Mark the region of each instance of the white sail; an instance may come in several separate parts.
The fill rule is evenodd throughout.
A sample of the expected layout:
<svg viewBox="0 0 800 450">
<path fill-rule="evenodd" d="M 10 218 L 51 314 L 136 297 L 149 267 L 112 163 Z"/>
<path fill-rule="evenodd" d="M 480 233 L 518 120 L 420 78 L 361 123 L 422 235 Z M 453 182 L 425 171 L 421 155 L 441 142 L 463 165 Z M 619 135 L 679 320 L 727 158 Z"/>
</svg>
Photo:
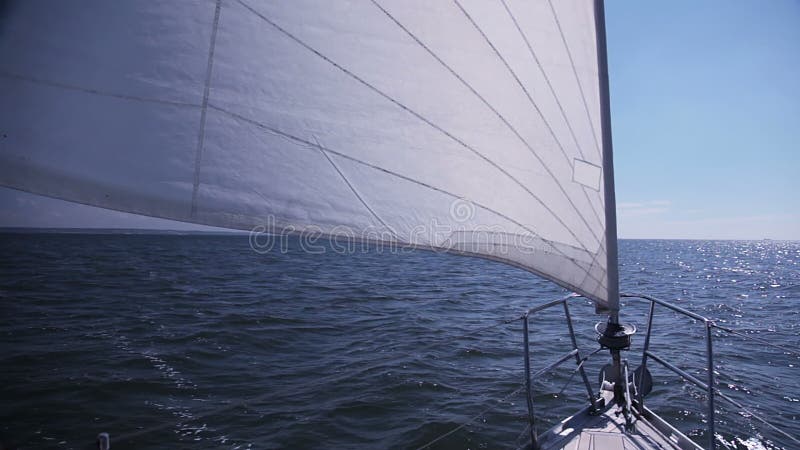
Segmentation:
<svg viewBox="0 0 800 450">
<path fill-rule="evenodd" d="M 246 230 L 267 224 L 272 231 L 314 231 L 319 234 L 405 244 L 486 257 L 522 267 L 606 305 L 609 299 L 600 90 L 593 0 L 561 0 L 362 0 L 345 2 L 322 0 L 271 1 L 247 0 L 136 2 L 6 1 L 0 19 L 0 185 L 95 206 L 177 220 Z"/>
</svg>

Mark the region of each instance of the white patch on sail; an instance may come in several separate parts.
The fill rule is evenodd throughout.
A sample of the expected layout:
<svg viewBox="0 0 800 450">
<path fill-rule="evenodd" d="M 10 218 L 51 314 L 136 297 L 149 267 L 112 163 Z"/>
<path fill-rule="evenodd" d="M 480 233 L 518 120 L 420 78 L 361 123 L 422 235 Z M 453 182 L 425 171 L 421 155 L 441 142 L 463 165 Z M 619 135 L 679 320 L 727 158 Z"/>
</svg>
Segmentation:
<svg viewBox="0 0 800 450">
<path fill-rule="evenodd" d="M 590 188 L 596 191 L 600 191 L 600 181 L 602 170 L 602 168 L 591 163 L 575 158 L 573 165 L 573 181 Z"/>
</svg>

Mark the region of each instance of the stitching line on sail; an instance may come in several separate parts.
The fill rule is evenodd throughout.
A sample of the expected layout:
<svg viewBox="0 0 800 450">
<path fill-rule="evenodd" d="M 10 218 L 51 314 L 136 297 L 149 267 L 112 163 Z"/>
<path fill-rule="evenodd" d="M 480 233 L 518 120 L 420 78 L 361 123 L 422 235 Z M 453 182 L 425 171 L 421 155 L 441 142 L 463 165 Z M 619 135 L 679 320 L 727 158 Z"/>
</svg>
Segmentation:
<svg viewBox="0 0 800 450">
<path fill-rule="evenodd" d="M 571 123 L 567 117 L 564 109 L 546 72 L 534 50 L 527 36 L 523 31 L 516 18 L 510 9 L 506 0 L 500 0 L 519 33 L 523 39 L 533 59 L 539 68 L 554 99 L 560 110 L 563 119 L 569 130 L 575 144 L 583 158 L 586 158 L 576 136 Z M 600 149 L 597 148 L 598 154 L 600 154 Z"/>
<path fill-rule="evenodd" d="M 571 123 L 568 119 L 562 104 L 557 95 L 551 81 L 534 50 L 529 40 L 523 31 L 516 18 L 511 11 L 506 0 L 501 0 L 508 14 L 524 41 L 533 59 L 536 63 L 540 70 L 557 105 L 575 143 L 582 157 L 585 157 L 581 146 L 578 141 Z M 599 214 L 595 208 L 595 206 L 590 200 L 590 205 L 594 211 L 595 215 L 599 218 Z M 595 137 L 594 142 L 598 155 L 601 154 L 596 138 Z M 599 200 L 601 192 L 592 190 Z M 587 197 L 591 194 L 585 194 Z"/>
<path fill-rule="evenodd" d="M 600 147 L 594 126 L 594 122 L 592 121 L 585 95 L 575 66 L 573 58 L 565 37 L 557 14 L 551 0 L 547 0 L 553 15 L 554 21 L 557 27 L 572 69 L 576 82 L 578 86 L 587 119 L 591 128 L 596 147 L 600 153 Z"/>
<path fill-rule="evenodd" d="M 551 126 L 538 106 L 535 102 L 527 89 L 502 55 L 470 15 L 457 0 L 453 0 L 456 5 L 491 48 L 515 80 L 522 90 L 548 130 L 570 166 L 572 165 L 571 160 L 567 154 Z M 588 230 L 599 243 L 600 239 L 589 224 L 587 220 L 580 211 L 569 196 L 561 183 L 546 164 L 542 161 L 536 152 L 533 152 L 534 155 L 557 184 L 562 193 L 572 206 L 576 213 L 581 219 Z M 603 224 L 597 211 L 596 211 L 592 205 L 591 209 L 598 223 Z M 591 207 L 592 203 L 585 191 L 581 190 Z"/>
<path fill-rule="evenodd" d="M 588 274 L 587 270 L 575 259 L 567 255 L 556 246 L 554 242 L 540 236 L 526 226 L 500 212 L 479 203 L 471 202 L 476 206 L 496 215 L 520 227 L 550 246 L 558 255 L 571 262 L 581 271 L 598 283 L 603 282 Z M 413 183 L 457 199 L 461 197 L 453 193 L 426 183 L 369 163 L 329 148 L 325 148 L 326 151 L 346 159 L 387 174 Z M 217 106 L 209 101 L 208 107 L 237 119 L 251 124 L 270 132 L 301 144 L 305 147 L 314 148 L 316 145 L 306 140 L 257 121 Z M 525 269 L 577 292 L 585 293 L 586 290 L 567 282 L 552 280 L 552 277 L 515 261 L 503 259 L 493 255 L 476 254 L 487 259 L 493 259 Z M 454 253 L 472 254 L 453 249 Z M 590 254 L 584 247 L 579 249 Z M 596 298 L 591 293 L 588 298 Z"/>
<path fill-rule="evenodd" d="M 205 104 L 198 104 L 160 99 L 135 96 L 123 94 L 119 94 L 63 83 L 46 80 L 28 76 L 24 76 L 4 71 L 0 71 L 0 77 L 19 80 L 63 89 L 77 91 L 102 96 L 149 103 L 163 104 L 173 106 L 196 108 L 203 108 L 202 115 L 206 113 L 205 109 L 209 106 L 204 94 Z M 494 256 L 479 254 L 474 255 L 469 252 L 450 250 L 453 253 L 461 254 L 469 256 L 477 256 L 498 261 L 515 266 L 534 273 L 545 278 L 551 279 L 547 275 L 529 267 L 515 262 Z M 539 239 L 549 245 L 564 258 L 572 262 L 581 270 L 586 274 L 586 270 L 581 267 L 574 258 L 569 257 L 553 245 L 552 241 L 543 238 L 536 233 L 523 226 L 523 228 L 530 232 Z M 374 168 L 444 193 L 458 199 L 460 197 L 450 193 L 398 174 L 394 174 L 379 167 L 372 167 Z M 194 215 L 196 194 L 199 183 L 199 160 L 196 160 L 196 183 L 193 190 L 192 215 Z M 461 143 L 459 140 L 451 136 L 446 132 L 398 103 L 399 106 L 416 115 L 438 130 L 443 132 L 450 137 Z M 583 292 L 583 290 L 569 283 L 551 280 L 569 289 L 579 292 Z M 219 18 L 217 8 L 215 8 L 215 25 L 211 35 L 215 36 Z M 484 209 L 508 220 L 514 221 L 500 213 L 480 205 Z M 242 2 L 238 1 L 245 7 L 258 16 L 267 21 L 267 19 Z M 210 51 L 209 63 L 213 65 L 213 47 Z M 214 108 L 222 112 L 234 115 L 233 113 L 218 108 Z M 307 48 L 327 60 L 324 56 L 315 51 L 307 46 Z M 581 250 L 590 253 L 585 247 L 581 246 Z M 243 117 L 238 117 L 244 120 L 256 123 Z M 221 6 L 220 0 L 217 0 L 217 7 Z M 341 156 L 350 159 L 347 155 L 339 154 Z M 554 214 L 554 217 L 561 222 L 560 218 Z M 341 69 L 343 69 L 331 61 L 330 62 Z M 596 281 L 601 282 L 595 278 L 590 277 Z M 526 191 L 531 192 L 523 186 L 522 186 Z M 173 220 L 182 220 L 177 217 Z M 208 88 L 208 83 L 206 83 L 206 91 Z M 586 296 L 592 298 L 592 294 Z M 209 69 L 207 75 L 211 74 Z M 542 203 L 535 195 L 534 197 Z M 205 122 L 204 119 L 202 125 L 204 126 Z M 203 150 L 199 146 L 198 150 Z M 514 177 L 510 177 L 515 181 Z"/>
<path fill-rule="evenodd" d="M 400 240 L 398 233 L 381 218 L 367 203 L 358 192 L 353 185 L 343 173 L 337 165 L 328 154 L 326 150 L 318 141 L 315 136 L 314 139 L 316 146 L 329 162 L 352 192 L 361 203 L 372 215 L 376 219 L 388 230 L 391 232 L 395 239 Z"/>
<path fill-rule="evenodd" d="M 407 106 L 385 93 L 307 44 L 263 15 L 241 0 L 237 0 L 237 2 L 277 30 L 316 55 L 374 92 L 386 99 L 448 137 L 492 166 L 512 180 L 536 200 L 551 214 L 576 241 L 585 252 L 589 251 L 577 236 L 553 210 L 534 193 L 506 170 L 466 143 Z M 599 237 L 592 235 L 596 239 L 599 244 Z M 582 217 L 579 213 L 576 209 L 577 214 Z"/>
<path fill-rule="evenodd" d="M 172 106 L 196 108 L 202 107 L 202 105 L 192 103 L 145 97 L 124 94 L 120 94 L 83 87 L 75 85 L 47 80 L 31 76 L 25 76 L 5 71 L 0 71 L 0 77 L 17 80 L 68 90 L 101 96 L 148 103 L 162 104 Z"/>
<path fill-rule="evenodd" d="M 604 256 L 603 260 L 605 260 L 606 250 L 605 248 L 606 246 L 605 242 L 603 242 L 596 253 L 592 256 L 592 261 L 588 267 L 586 276 L 581 280 L 580 285 L 583 286 L 589 277 L 589 273 L 597 266 L 598 259 L 602 253 L 603 257 Z M 599 281 L 594 277 L 591 278 L 595 281 L 598 281 L 598 287 L 603 287 L 605 292 L 605 287 L 603 283 Z M 607 269 L 603 267 L 603 273 L 607 275 Z"/>
<path fill-rule="evenodd" d="M 494 107 L 472 86 L 415 35 L 381 5 L 375 0 L 370 1 L 377 7 L 421 47 L 425 50 L 438 62 L 456 78 L 467 88 L 509 128 L 512 132 L 528 149 L 533 154 L 543 167 L 547 168 L 543 161 L 540 159 L 531 145 L 501 113 Z M 584 191 L 588 201 L 599 224 L 603 224 L 589 197 Z M 599 237 L 595 234 L 593 229 L 589 227 L 584 218 L 584 222 L 594 238 L 599 241 Z M 572 164 L 562 147 L 562 152 L 570 165 Z M 558 182 L 554 175 L 548 171 L 548 172 L 556 183 Z M 572 204 L 573 208 L 579 216 L 580 214 L 576 206 Z"/>
<path fill-rule="evenodd" d="M 214 54 L 216 42 L 216 38 L 221 10 L 221 0 L 216 0 L 215 13 L 210 41 L 210 43 L 204 87 L 204 93 L 201 108 L 200 126 L 198 133 L 198 143 L 196 148 L 194 174 L 193 187 L 191 203 L 190 217 L 195 218 L 197 207 L 197 198 L 200 182 L 200 168 L 204 146 L 206 118 L 207 109 L 213 65 Z"/>
</svg>

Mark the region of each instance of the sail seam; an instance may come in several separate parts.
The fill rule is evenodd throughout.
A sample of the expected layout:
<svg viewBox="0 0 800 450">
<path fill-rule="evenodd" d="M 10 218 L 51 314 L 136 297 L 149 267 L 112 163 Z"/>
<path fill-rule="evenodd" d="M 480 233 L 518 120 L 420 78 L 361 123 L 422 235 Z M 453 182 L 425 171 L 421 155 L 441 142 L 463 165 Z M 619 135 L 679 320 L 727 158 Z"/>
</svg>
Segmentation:
<svg viewBox="0 0 800 450">
<path fill-rule="evenodd" d="M 593 255 L 592 260 L 587 270 L 586 276 L 584 278 L 579 285 L 583 286 L 589 276 L 589 272 L 597 265 L 597 261 L 601 254 L 605 255 L 606 252 L 605 247 L 605 243 L 599 247 L 597 252 Z M 593 280 L 600 282 L 596 278 L 592 277 Z"/>
<path fill-rule="evenodd" d="M 30 77 L 25 77 L 11 73 L 0 71 L 0 76 L 40 84 L 71 90 L 86 92 L 95 95 L 138 101 L 196 108 L 202 107 L 202 105 L 189 103 L 177 102 L 166 100 L 132 96 L 107 92 Z M 325 150 L 342 157 L 375 169 L 455 198 L 461 198 L 457 195 L 414 179 L 392 172 L 329 149 Z M 291 142 L 294 141 L 312 145 L 311 143 L 279 131 L 214 105 L 209 102 L 207 107 L 269 130 L 285 138 Z M 579 269 L 583 270 L 574 258 L 569 257 L 554 246 L 551 241 L 540 236 L 526 227 L 521 227 L 533 234 L 556 250 L 560 256 L 574 263 Z M 537 274 L 546 278 L 542 273 L 516 263 L 499 258 L 492 258 L 519 267 Z M 479 204 L 475 205 L 493 214 L 515 223 L 513 220 L 498 212 Z M 570 289 L 580 291 L 574 286 L 564 286 Z M 182 220 L 177 216 L 172 216 L 171 220 Z M 41 192 L 33 192 L 38 194 L 52 196 Z M 86 203 L 82 203 L 92 206 L 97 205 Z M 579 249 L 588 252 L 584 247 Z M 593 277 L 594 281 L 600 281 Z M 138 212 L 139 215 L 145 212 Z M 464 254 L 468 252 L 458 252 Z M 563 285 L 567 283 L 558 283 Z"/>
<path fill-rule="evenodd" d="M 500 0 L 515 26 L 517 30 L 523 39 L 533 59 L 539 68 L 552 95 L 558 106 L 565 123 L 567 126 L 579 152 L 584 159 L 585 156 L 576 136 L 571 123 L 568 119 L 565 111 L 546 72 L 534 50 L 527 36 L 522 29 L 513 13 L 510 9 L 506 0 Z M 595 139 L 595 147 L 599 154 L 601 150 L 597 147 L 597 142 Z"/>
<path fill-rule="evenodd" d="M 146 97 L 115 93 L 59 82 L 43 79 L 31 76 L 26 76 L 4 71 L 0 71 L 0 77 L 22 81 L 52 87 L 100 96 L 147 103 L 164 104 L 164 105 L 195 108 L 199 108 L 203 105 L 193 103 Z"/>
<path fill-rule="evenodd" d="M 209 51 L 205 78 L 203 100 L 201 106 L 201 110 L 200 125 L 198 133 L 198 141 L 195 156 L 193 187 L 191 203 L 190 217 L 195 217 L 197 208 L 197 199 L 200 182 L 200 170 L 204 146 L 206 118 L 213 64 L 217 33 L 221 9 L 221 0 L 216 0 L 215 11 L 211 35 Z"/>
<path fill-rule="evenodd" d="M 557 145 L 568 164 L 572 163 L 564 148 L 551 126 L 523 83 L 499 51 L 490 40 L 486 34 L 457 0 L 453 0 L 456 5 L 466 17 L 476 30 L 484 39 L 520 87 L 539 116 Z M 565 197 L 571 205 L 586 227 L 599 244 L 600 238 L 589 224 L 585 216 L 580 211 L 569 196 L 563 186 L 547 165 L 540 159 L 539 155 L 533 152 L 534 156 L 538 159 L 547 172 L 554 180 Z M 598 223 L 602 223 L 599 214 L 594 208 L 591 208 Z M 591 205 L 591 201 L 585 191 L 581 190 L 586 198 L 587 202 Z"/>
<path fill-rule="evenodd" d="M 565 37 L 557 14 L 551 0 L 547 0 L 558 30 L 567 55 L 579 90 L 586 115 L 592 132 L 596 147 L 599 153 L 602 153 L 593 121 L 592 121 L 585 95 L 574 62 L 573 58 Z"/>
<path fill-rule="evenodd" d="M 380 90 L 357 75 L 329 58 L 257 11 L 242 0 L 236 1 L 277 30 L 344 73 L 379 95 L 443 134 L 474 154 L 490 165 L 494 167 L 518 185 L 537 201 L 550 213 L 588 254 L 588 250 L 574 232 L 551 208 L 526 186 L 507 171 L 484 155 L 460 139 L 402 103 Z M 598 237 L 593 235 L 596 241 L 600 242 Z"/>
<path fill-rule="evenodd" d="M 401 241 L 396 231 L 385 222 L 367 203 L 333 160 L 322 145 L 318 141 L 315 136 L 314 139 L 316 146 L 336 171 L 354 195 L 371 214 L 378 221 L 388 230 L 389 230 L 396 240 Z"/>
<path fill-rule="evenodd" d="M 435 191 L 456 199 L 461 197 L 446 190 L 375 165 L 329 148 L 325 148 L 325 151 L 373 169 Z M 270 132 L 301 144 L 305 147 L 313 148 L 318 145 L 304 139 L 228 110 L 209 102 L 208 107 L 219 112 L 226 114 L 236 119 L 256 126 Z M 473 205 L 504 219 L 518 226 L 550 246 L 558 255 L 571 262 L 581 271 L 599 283 L 603 282 L 588 274 L 576 259 L 567 255 L 555 245 L 553 241 L 544 238 L 526 226 L 498 211 L 476 202 L 472 202 Z M 563 244 L 587 254 L 592 254 L 585 247 L 580 248 Z"/>
<path fill-rule="evenodd" d="M 558 96 L 544 67 L 535 52 L 527 36 L 523 31 L 516 18 L 508 5 L 506 0 L 500 0 L 526 45 L 533 59 L 539 68 L 550 91 L 559 109 L 572 138 L 581 156 L 585 159 L 585 155 L 572 126 L 571 122 L 567 117 L 565 110 Z M 590 205 L 597 219 L 600 220 L 600 215 L 597 211 L 594 204 L 590 201 Z M 598 144 L 596 138 L 593 141 L 598 154 L 601 154 L 600 150 L 597 146 Z M 600 198 L 600 192 L 596 190 L 595 194 Z M 588 200 L 589 193 L 586 194 Z"/>
<path fill-rule="evenodd" d="M 375 0 L 370 1 L 378 8 L 432 57 L 457 79 L 468 89 L 488 108 L 499 118 L 528 149 L 546 169 L 545 163 L 538 156 L 530 144 L 502 114 L 493 106 L 470 84 L 460 75 L 445 62 L 413 33 L 381 5 Z M 595 209 L 593 204 L 584 190 L 584 193 L 593 211 L 598 224 L 602 224 L 599 214 Z M 599 242 L 600 238 L 593 230 L 584 219 L 584 223 L 592 234 L 595 239 Z M 575 205 L 571 203 L 571 205 L 577 214 L 580 215 L 580 213 Z M 551 177 L 557 184 L 558 182 L 553 173 L 549 173 Z M 569 159 L 562 149 L 562 152 L 569 162 Z"/>
</svg>

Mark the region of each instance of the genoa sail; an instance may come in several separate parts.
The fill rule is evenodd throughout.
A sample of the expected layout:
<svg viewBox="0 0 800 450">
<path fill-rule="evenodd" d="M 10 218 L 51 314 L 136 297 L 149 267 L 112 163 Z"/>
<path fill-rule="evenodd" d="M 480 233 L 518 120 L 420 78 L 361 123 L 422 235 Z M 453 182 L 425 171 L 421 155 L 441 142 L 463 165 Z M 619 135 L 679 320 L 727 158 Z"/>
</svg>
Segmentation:
<svg viewBox="0 0 800 450">
<path fill-rule="evenodd" d="M 312 230 L 322 236 L 385 242 L 484 257 L 522 267 L 607 306 L 615 280 L 609 277 L 607 209 L 615 206 L 606 200 L 601 90 L 594 2 L 589 0 L 457 0 L 439 3 L 421 0 L 299 1 L 227 0 L 183 2 L 5 1 L 0 19 L 0 186 L 106 208 L 188 222 L 245 230 L 261 227 L 273 232 Z"/>
</svg>

